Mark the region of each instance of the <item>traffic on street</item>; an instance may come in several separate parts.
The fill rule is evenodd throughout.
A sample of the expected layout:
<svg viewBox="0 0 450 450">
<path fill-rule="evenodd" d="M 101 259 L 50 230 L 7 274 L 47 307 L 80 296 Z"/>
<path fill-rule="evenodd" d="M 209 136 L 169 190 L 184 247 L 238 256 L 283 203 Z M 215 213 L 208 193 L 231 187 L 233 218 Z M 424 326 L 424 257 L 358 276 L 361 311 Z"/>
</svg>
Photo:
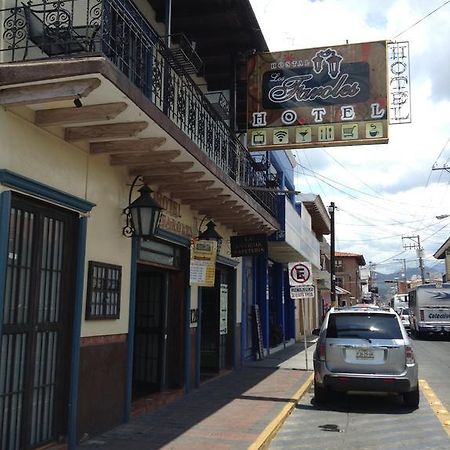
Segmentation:
<svg viewBox="0 0 450 450">
<path fill-rule="evenodd" d="M 419 449 L 446 450 L 450 448 L 450 424 L 447 420 L 450 407 L 450 383 L 448 377 L 450 366 L 450 338 L 439 336 L 423 339 L 414 339 L 412 344 L 419 367 L 420 393 L 420 403 L 418 408 L 405 406 L 404 401 L 401 396 L 395 394 L 375 393 L 335 393 L 325 402 L 317 402 L 314 397 L 313 385 L 301 399 L 270 444 L 270 449 L 307 449 L 311 450 L 344 449 L 352 450 L 373 449 Z"/>
</svg>

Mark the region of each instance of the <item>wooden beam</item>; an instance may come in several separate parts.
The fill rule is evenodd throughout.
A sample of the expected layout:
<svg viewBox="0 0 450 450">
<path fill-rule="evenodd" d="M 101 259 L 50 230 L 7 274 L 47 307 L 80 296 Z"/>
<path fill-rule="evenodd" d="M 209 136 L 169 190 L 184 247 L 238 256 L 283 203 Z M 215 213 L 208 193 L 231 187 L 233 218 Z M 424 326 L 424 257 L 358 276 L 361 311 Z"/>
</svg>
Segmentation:
<svg viewBox="0 0 450 450">
<path fill-rule="evenodd" d="M 126 138 L 135 136 L 139 132 L 147 128 L 148 124 L 147 122 L 130 122 L 126 123 L 120 123 L 75 127 L 70 127 L 65 129 L 65 140 L 72 142 L 80 141 L 103 140 Z"/>
<path fill-rule="evenodd" d="M 187 182 L 183 180 L 179 180 L 179 183 L 174 183 L 174 180 L 170 180 L 173 182 L 171 184 L 165 183 L 160 183 L 159 188 L 172 193 L 183 192 L 194 192 L 208 188 L 214 184 L 214 180 L 209 180 L 193 182 L 188 182 L 189 184 L 186 184 Z"/>
<path fill-rule="evenodd" d="M 35 124 L 43 127 L 61 125 L 73 123 L 81 123 L 105 121 L 113 119 L 127 108 L 128 105 L 124 102 L 119 102 L 115 103 L 112 103 L 96 105 L 89 105 L 79 108 L 73 107 L 63 108 L 45 109 L 36 111 L 35 116 Z"/>
<path fill-rule="evenodd" d="M 67 100 L 73 100 L 77 98 L 87 97 L 93 90 L 100 86 L 101 81 L 96 78 L 90 78 L 86 79 L 79 79 L 60 82 L 28 85 L 12 87 L 0 90 L 0 105 L 7 106 L 15 106 L 36 104 Z"/>
<path fill-rule="evenodd" d="M 199 210 L 205 207 L 218 205 L 222 203 L 230 198 L 230 194 L 223 194 L 210 198 L 195 198 L 185 199 L 185 202 L 188 203 L 195 208 Z"/>
<path fill-rule="evenodd" d="M 149 184 L 159 184 L 159 186 L 164 186 L 167 184 L 173 184 L 173 177 L 167 174 L 161 174 L 159 175 L 149 175 L 151 176 L 144 175 L 144 181 Z M 206 174 L 203 172 L 180 172 L 176 179 L 180 182 L 192 182 L 197 180 Z"/>
<path fill-rule="evenodd" d="M 244 226 L 248 225 L 251 221 L 251 216 L 243 216 L 242 213 L 241 214 L 237 214 L 233 217 L 229 218 L 220 217 L 220 216 L 215 217 L 213 213 L 213 215 L 216 219 L 225 225 L 230 226 L 234 226 L 238 224 Z"/>
<path fill-rule="evenodd" d="M 202 198 L 207 199 L 211 198 L 223 192 L 223 188 L 212 188 L 198 193 L 193 199 L 192 197 L 192 193 L 188 192 L 185 194 L 181 193 L 181 192 L 177 194 L 176 198 L 183 199 L 187 201 L 192 200 L 197 200 Z"/>
<path fill-rule="evenodd" d="M 110 164 L 114 166 L 120 165 L 135 166 L 140 166 L 150 164 L 157 162 L 168 162 L 181 155 L 181 150 L 163 150 L 165 151 L 148 152 L 137 155 L 118 154 L 110 156 Z"/>
<path fill-rule="evenodd" d="M 140 175 L 145 176 L 150 176 L 154 175 L 159 176 L 176 175 L 182 173 L 182 172 L 191 168 L 194 166 L 194 162 L 173 162 L 169 164 L 165 163 L 160 163 L 150 164 L 146 163 L 141 167 L 133 167 L 129 169 L 129 175 L 132 176 Z"/>
<path fill-rule="evenodd" d="M 232 200 L 234 201 L 226 201 L 222 203 L 221 204 L 221 208 L 222 208 L 224 212 L 232 211 L 234 210 L 239 211 L 243 209 L 243 206 L 239 205 L 237 205 L 237 201 Z M 213 203 L 211 206 L 203 205 L 201 209 L 199 210 L 200 214 L 207 214 L 213 210 L 214 210 L 213 205 L 214 207 Z"/>
<path fill-rule="evenodd" d="M 114 153 L 122 153 L 145 152 L 153 151 L 164 144 L 166 142 L 166 138 L 162 137 L 152 137 L 140 139 L 114 141 L 96 142 L 90 144 L 90 153 L 94 154 L 107 153 L 111 154 Z"/>
</svg>

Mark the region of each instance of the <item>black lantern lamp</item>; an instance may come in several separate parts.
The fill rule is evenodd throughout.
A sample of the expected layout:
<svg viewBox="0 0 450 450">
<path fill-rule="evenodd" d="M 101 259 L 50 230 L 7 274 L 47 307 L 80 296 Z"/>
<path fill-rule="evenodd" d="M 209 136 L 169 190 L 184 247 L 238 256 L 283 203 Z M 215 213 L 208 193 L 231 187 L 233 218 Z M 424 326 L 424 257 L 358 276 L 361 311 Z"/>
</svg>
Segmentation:
<svg viewBox="0 0 450 450">
<path fill-rule="evenodd" d="M 216 226 L 214 222 L 210 220 L 206 225 L 206 230 L 205 230 L 199 234 L 198 239 L 203 240 L 213 240 L 217 242 L 217 254 L 219 254 L 221 245 L 223 240 L 223 238 L 215 229 Z"/>
<path fill-rule="evenodd" d="M 142 179 L 143 178 L 137 175 L 131 186 L 129 196 L 129 204 L 123 211 L 126 215 L 126 225 L 123 229 L 123 235 L 127 237 L 140 237 L 146 239 L 150 239 L 154 236 L 160 220 L 163 208 L 152 198 L 151 194 L 153 191 L 149 188 L 147 184 L 143 184 L 139 190 L 140 194 L 138 198 L 132 202 L 131 201 L 132 192 L 138 179 Z"/>
</svg>

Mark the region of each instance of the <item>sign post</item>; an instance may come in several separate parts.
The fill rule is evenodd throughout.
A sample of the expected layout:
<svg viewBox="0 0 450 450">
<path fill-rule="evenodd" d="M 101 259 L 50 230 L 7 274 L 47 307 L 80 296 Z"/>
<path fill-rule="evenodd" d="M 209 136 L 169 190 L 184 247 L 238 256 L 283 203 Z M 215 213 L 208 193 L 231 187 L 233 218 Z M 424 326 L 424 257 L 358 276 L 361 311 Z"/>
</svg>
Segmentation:
<svg viewBox="0 0 450 450">
<path fill-rule="evenodd" d="M 309 370 L 308 363 L 308 352 L 306 336 L 305 326 L 304 326 L 304 342 L 305 360 L 306 370 Z M 304 322 L 304 325 L 305 325 L 305 301 L 303 300 L 304 301 L 300 301 L 300 302 L 302 306 L 302 314 Z"/>
<path fill-rule="evenodd" d="M 300 303 L 301 303 L 303 322 L 304 345 L 306 370 L 309 370 L 308 357 L 308 352 L 305 325 L 305 316 L 306 312 L 305 303 L 305 299 L 310 298 L 315 296 L 315 287 L 313 284 L 311 263 L 305 262 L 288 263 L 290 291 L 290 295 L 292 299 L 301 299 Z"/>
</svg>

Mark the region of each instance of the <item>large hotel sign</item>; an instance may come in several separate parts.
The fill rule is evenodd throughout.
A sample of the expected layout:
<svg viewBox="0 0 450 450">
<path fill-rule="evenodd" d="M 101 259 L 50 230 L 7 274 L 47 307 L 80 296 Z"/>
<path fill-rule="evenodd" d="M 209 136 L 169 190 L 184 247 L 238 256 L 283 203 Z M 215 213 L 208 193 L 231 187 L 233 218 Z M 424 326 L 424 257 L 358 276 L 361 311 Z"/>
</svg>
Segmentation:
<svg viewBox="0 0 450 450">
<path fill-rule="evenodd" d="M 344 145 L 388 143 L 387 106 L 387 54 L 385 41 L 272 53 L 256 54 L 248 62 L 248 146 L 250 150 L 270 150 Z"/>
</svg>

